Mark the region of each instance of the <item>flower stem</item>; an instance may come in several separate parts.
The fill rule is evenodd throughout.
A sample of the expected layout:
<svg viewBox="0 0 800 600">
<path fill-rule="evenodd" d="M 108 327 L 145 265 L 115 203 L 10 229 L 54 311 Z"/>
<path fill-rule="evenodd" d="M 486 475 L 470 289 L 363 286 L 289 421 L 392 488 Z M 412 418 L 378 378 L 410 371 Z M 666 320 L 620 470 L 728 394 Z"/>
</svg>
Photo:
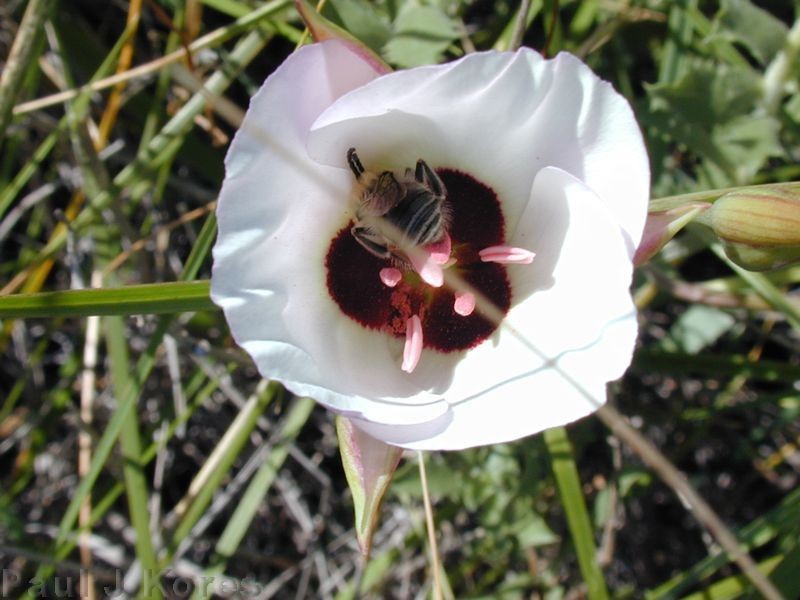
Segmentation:
<svg viewBox="0 0 800 600">
<path fill-rule="evenodd" d="M 423 452 L 418 451 L 418 461 L 421 485 L 422 489 L 427 531 L 429 540 L 431 567 L 434 581 L 433 594 L 435 600 L 443 600 L 442 584 L 440 572 L 440 564 L 435 532 L 435 526 L 429 492 Z"/>
<path fill-rule="evenodd" d="M 725 194 L 747 188 L 748 189 L 752 188 L 757 189 L 763 187 L 795 189 L 800 188 L 800 181 L 792 181 L 794 182 L 776 183 L 772 183 L 757 185 L 738 186 L 729 188 L 722 188 L 655 198 L 650 200 L 648 208 L 649 212 L 659 212 L 696 202 L 713 202 Z"/>
<path fill-rule="evenodd" d="M 521 46 L 524 35 L 527 28 L 527 17 L 531 4 L 530 0 L 522 0 L 518 12 L 513 34 L 509 46 L 509 51 L 516 51 Z"/>
</svg>

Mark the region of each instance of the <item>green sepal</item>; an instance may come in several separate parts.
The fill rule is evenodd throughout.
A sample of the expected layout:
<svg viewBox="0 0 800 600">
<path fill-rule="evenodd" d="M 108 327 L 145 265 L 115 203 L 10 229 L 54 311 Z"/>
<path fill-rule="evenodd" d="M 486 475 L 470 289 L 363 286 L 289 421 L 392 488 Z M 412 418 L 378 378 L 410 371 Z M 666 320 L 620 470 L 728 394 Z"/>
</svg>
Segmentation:
<svg viewBox="0 0 800 600">
<path fill-rule="evenodd" d="M 366 558 L 370 553 L 372 539 L 377 523 L 381 503 L 399 463 L 403 450 L 397 447 L 388 445 L 373 438 L 360 430 L 350 420 L 337 415 L 336 424 L 340 453 L 347 481 L 352 494 L 355 512 L 355 526 L 359 547 Z"/>
<path fill-rule="evenodd" d="M 710 203 L 696 202 L 665 210 L 652 212 L 648 214 L 641 242 L 637 248 L 634 258 L 634 264 L 638 266 L 645 263 L 651 258 L 682 229 L 699 215 L 711 207 Z"/>
</svg>

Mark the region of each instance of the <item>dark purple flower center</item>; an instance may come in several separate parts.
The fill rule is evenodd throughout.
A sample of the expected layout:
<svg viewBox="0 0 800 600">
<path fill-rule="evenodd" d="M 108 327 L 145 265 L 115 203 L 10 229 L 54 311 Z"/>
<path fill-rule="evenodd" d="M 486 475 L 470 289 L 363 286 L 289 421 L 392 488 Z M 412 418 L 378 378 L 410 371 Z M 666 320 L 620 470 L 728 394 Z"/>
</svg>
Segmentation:
<svg viewBox="0 0 800 600">
<path fill-rule="evenodd" d="M 477 346 L 494 332 L 496 326 L 476 310 L 465 317 L 454 311 L 455 293 L 446 286 L 435 288 L 423 282 L 414 271 L 406 271 L 396 287 L 389 287 L 382 282 L 379 274 L 382 269 L 393 266 L 389 260 L 379 258 L 364 249 L 352 236 L 350 223 L 339 231 L 331 242 L 326 258 L 327 286 L 330 294 L 343 313 L 366 328 L 380 330 L 400 338 L 406 337 L 406 323 L 415 314 L 422 320 L 423 347 L 443 352 L 458 352 Z M 450 215 L 448 232 L 452 241 L 451 257 L 456 262 L 449 268 L 506 314 L 511 304 L 511 292 L 504 264 L 483 262 L 478 254 L 481 249 L 505 244 L 505 225 L 499 201 L 494 191 L 468 174 L 450 169 L 441 169 L 436 171 L 447 189 L 447 208 Z"/>
</svg>

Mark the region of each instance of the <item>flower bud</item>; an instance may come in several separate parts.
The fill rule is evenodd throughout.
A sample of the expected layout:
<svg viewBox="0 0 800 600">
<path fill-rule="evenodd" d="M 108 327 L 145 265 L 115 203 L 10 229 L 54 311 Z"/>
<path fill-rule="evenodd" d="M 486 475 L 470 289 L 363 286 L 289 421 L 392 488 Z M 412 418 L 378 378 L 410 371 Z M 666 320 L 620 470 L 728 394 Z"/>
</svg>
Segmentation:
<svg viewBox="0 0 800 600">
<path fill-rule="evenodd" d="M 705 216 L 705 221 L 722 241 L 728 258 L 740 266 L 749 270 L 758 271 L 774 269 L 800 261 L 800 194 L 795 187 L 766 186 L 761 188 L 752 188 L 731 192 L 719 198 Z"/>
</svg>

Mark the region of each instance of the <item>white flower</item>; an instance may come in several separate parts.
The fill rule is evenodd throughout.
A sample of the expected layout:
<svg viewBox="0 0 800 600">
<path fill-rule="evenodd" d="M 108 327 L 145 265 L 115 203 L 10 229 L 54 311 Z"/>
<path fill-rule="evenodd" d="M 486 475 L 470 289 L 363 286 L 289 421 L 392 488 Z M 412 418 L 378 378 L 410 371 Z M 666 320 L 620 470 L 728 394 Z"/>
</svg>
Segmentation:
<svg viewBox="0 0 800 600">
<path fill-rule="evenodd" d="M 218 208 L 219 237 L 213 253 L 212 298 L 223 309 L 235 340 L 252 356 L 262 374 L 345 415 L 368 434 L 390 444 L 419 449 L 454 449 L 507 441 L 570 422 L 591 412 L 605 400 L 605 383 L 621 376 L 630 362 L 637 331 L 636 314 L 629 292 L 633 254 L 641 236 L 647 211 L 649 167 L 641 136 L 628 103 L 577 59 L 565 53 L 547 61 L 533 51 L 475 53 L 448 64 L 383 74 L 340 41 L 329 41 L 299 49 L 272 74 L 255 97 L 230 148 Z M 436 172 L 446 187 L 452 250 L 425 266 L 412 260 L 422 279 L 403 261 L 380 259 L 363 248 L 350 233 L 358 206 L 356 177 L 347 164 L 350 147 L 369 171 L 392 170 L 400 178 L 421 159 Z M 507 314 L 499 329 L 471 308 L 475 298 L 436 284 L 436 271 L 449 256 L 443 272 L 458 274 Z M 428 246 L 421 259 L 436 257 Z"/>
</svg>

